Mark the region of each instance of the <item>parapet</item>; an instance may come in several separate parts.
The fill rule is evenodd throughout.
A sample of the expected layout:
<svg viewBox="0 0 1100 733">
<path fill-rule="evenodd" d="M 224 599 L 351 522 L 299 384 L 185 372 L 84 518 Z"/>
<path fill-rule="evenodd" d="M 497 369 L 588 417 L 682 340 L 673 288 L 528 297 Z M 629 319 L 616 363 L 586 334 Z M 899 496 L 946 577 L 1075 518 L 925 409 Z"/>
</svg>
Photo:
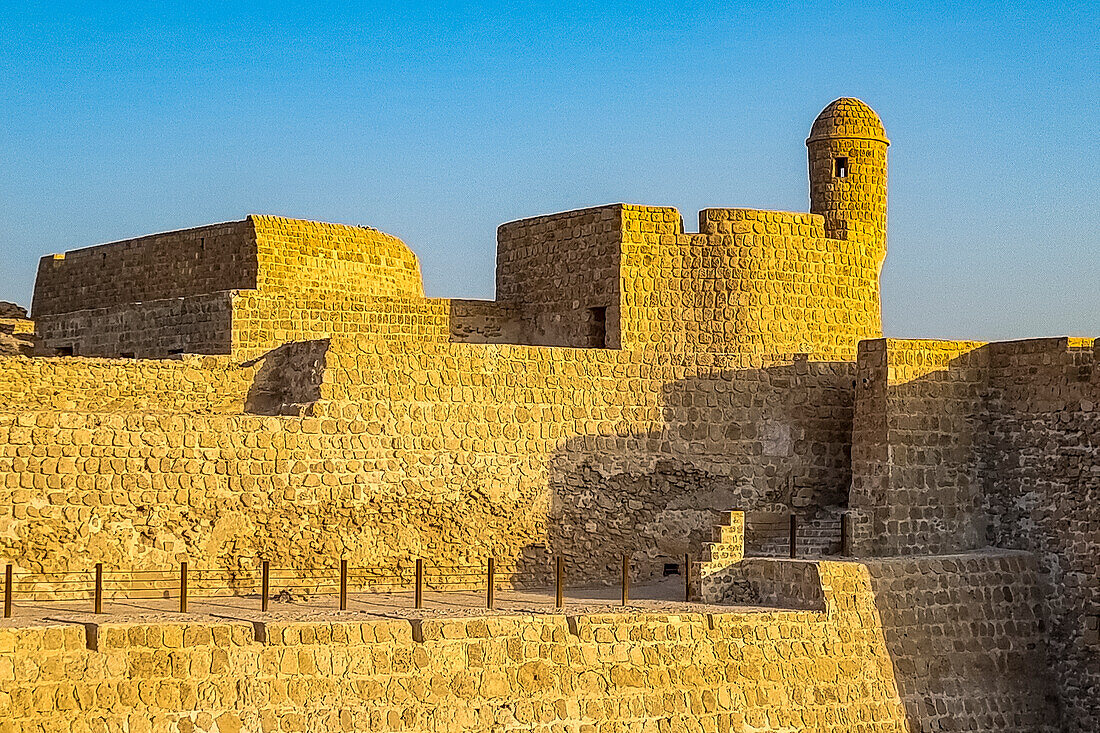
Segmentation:
<svg viewBox="0 0 1100 733">
<path fill-rule="evenodd" d="M 707 234 L 749 234 L 825 238 L 824 217 L 816 214 L 736 208 L 724 208 L 720 209 L 705 209 L 699 212 L 699 232 Z"/>
<path fill-rule="evenodd" d="M 249 216 L 244 220 L 157 234 L 42 257 L 36 280 L 32 310 L 35 318 L 142 302 L 203 295 L 238 290 L 325 295 L 336 293 L 421 297 L 423 293 L 417 257 L 398 239 L 371 228 L 307 221 L 271 216 Z"/>
</svg>

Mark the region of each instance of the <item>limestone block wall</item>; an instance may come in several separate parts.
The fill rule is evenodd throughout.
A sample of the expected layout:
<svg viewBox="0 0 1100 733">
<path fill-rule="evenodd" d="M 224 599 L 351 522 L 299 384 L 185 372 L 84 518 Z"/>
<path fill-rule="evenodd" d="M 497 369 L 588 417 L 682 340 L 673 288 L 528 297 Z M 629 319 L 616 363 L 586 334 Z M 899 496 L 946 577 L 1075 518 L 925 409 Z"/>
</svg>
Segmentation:
<svg viewBox="0 0 1100 733">
<path fill-rule="evenodd" d="M 233 331 L 233 290 L 208 294 L 120 304 L 98 308 L 41 316 L 36 321 L 36 330 L 47 350 L 62 350 L 77 356 L 159 358 L 181 353 L 202 354 L 228 354 L 232 351 Z"/>
<path fill-rule="evenodd" d="M 1088 730 L 1061 725 L 1055 672 L 1064 662 L 1048 645 L 1046 612 L 1043 607 L 1044 587 L 1038 575 L 1035 557 L 1029 554 L 988 554 L 892 559 L 866 563 L 900 693 L 912 730 L 974 731 L 979 730 Z"/>
<path fill-rule="evenodd" d="M 1047 339 L 990 345 L 987 400 L 989 414 L 983 437 L 984 449 L 980 460 L 988 541 L 996 546 L 1025 549 L 1035 554 L 1051 589 L 1043 596 L 1050 615 L 1052 648 L 1059 663 L 1055 669 L 1067 710 L 1068 730 L 1085 731 L 1100 729 L 1100 638 L 1095 631 L 1100 614 L 1100 573 L 1096 570 L 1100 549 L 1100 365 L 1099 341 L 1088 339 Z"/>
<path fill-rule="evenodd" d="M 11 731 L 135 728 L 151 731 L 297 730 L 308 731 L 375 730 L 659 730 L 893 732 L 931 730 L 1058 731 L 1060 720 L 1039 676 L 1047 662 L 1034 610 L 1035 584 L 1026 557 L 1005 555 L 865 564 L 755 561 L 756 579 L 789 577 L 788 593 L 817 592 L 819 611 L 764 610 L 707 614 L 617 614 L 557 616 L 496 616 L 412 621 L 352 615 L 311 622 L 161 621 L 125 624 L 100 621 L 25 628 L 0 628 L 0 716 Z"/>
<path fill-rule="evenodd" d="M 867 592 L 867 580 L 856 575 L 846 584 L 836 581 L 837 597 L 833 614 L 784 611 L 703 615 L 506 616 L 415 621 L 371 619 L 304 623 L 259 622 L 256 641 L 245 623 L 95 625 L 94 649 L 86 649 L 83 628 L 75 626 L 0 631 L 0 643 L 10 653 L 11 667 L 0 671 L 0 713 L 12 731 L 64 730 L 93 721 L 108 728 L 141 726 L 150 731 L 298 730 L 302 731 L 403 730 L 444 731 L 508 729 L 613 731 L 625 728 L 683 730 L 788 730 L 902 732 L 907 726 L 875 616 L 861 613 L 856 597 Z"/>
<path fill-rule="evenodd" d="M 849 506 L 869 517 L 870 530 L 854 542 L 857 554 L 917 554 L 932 551 L 949 552 L 986 545 L 1033 551 L 1048 589 L 1041 597 L 1050 625 L 1050 642 L 1058 659 L 1057 678 L 1069 730 L 1093 730 L 1100 719 L 1100 674 L 1095 665 L 1098 649 L 1092 625 L 1098 616 L 1095 558 L 1100 546 L 1100 515 L 1097 500 L 1100 454 L 1096 440 L 1098 391 L 1096 341 L 1064 338 L 983 344 L 971 342 L 897 342 L 890 340 L 864 343 L 860 356 L 853 435 L 853 486 Z"/>
<path fill-rule="evenodd" d="M 405 563 L 418 556 L 456 564 L 480 564 L 492 552 L 505 565 L 531 573 L 549 572 L 551 554 L 564 553 L 575 577 L 614 579 L 621 553 L 632 554 L 641 579 L 660 573 L 665 562 L 679 562 L 685 552 L 698 553 L 719 511 L 730 506 L 813 507 L 842 501 L 849 479 L 845 446 L 837 442 L 850 425 L 851 364 L 801 362 L 746 369 L 739 358 L 711 355 L 652 363 L 637 352 L 401 341 L 361 337 L 353 343 L 337 339 L 302 361 L 261 360 L 245 396 L 245 409 L 271 415 L 180 413 L 138 412 L 158 403 L 155 395 L 117 397 L 116 406 L 136 411 L 111 414 L 44 401 L 38 409 L 0 414 L 0 555 L 22 570 L 82 572 L 98 560 L 115 569 L 164 569 L 186 559 L 194 566 L 248 575 L 265 557 L 281 567 L 330 568 L 341 555 L 358 564 Z M 211 412 L 222 411 L 231 393 L 221 375 L 211 380 Z M 305 414 L 287 416 L 281 406 L 311 402 Z M 311 371 L 321 359 L 324 373 L 295 381 L 295 370 Z M 141 384 L 140 372 L 115 383 Z M 117 367 L 141 369 L 146 362 L 127 361 Z M 34 394 L 18 398 L 33 406 Z"/>
<path fill-rule="evenodd" d="M 283 295 L 252 291 L 234 294 L 231 353 L 242 359 L 254 359 L 285 344 L 333 337 L 353 339 L 361 335 L 369 338 L 395 341 L 422 342 L 514 343 L 519 340 L 520 324 L 513 308 L 494 302 L 469 300 L 387 297 L 364 295 L 330 294 L 287 297 Z"/>
<path fill-rule="evenodd" d="M 66 349 L 77 355 L 162 357 L 176 353 L 236 354 L 248 359 L 290 341 L 325 337 L 368 327 L 359 316 L 373 298 L 410 298 L 406 320 L 431 304 L 415 304 L 423 295 L 418 259 L 399 239 L 373 229 L 268 216 L 251 216 L 243 221 L 158 235 L 78 250 L 42 259 L 36 281 L 34 305 L 38 331 L 46 347 Z"/>
<path fill-rule="evenodd" d="M 861 342 L 857 372 L 852 453 L 853 480 L 849 504 L 854 509 L 867 511 L 871 518 L 867 533 L 856 539 L 853 549 L 856 554 L 880 555 L 949 552 L 971 549 L 985 544 L 980 481 L 976 464 L 979 424 L 984 406 L 984 353 L 980 342 L 925 341 L 880 339 Z"/>
<path fill-rule="evenodd" d="M 822 239 L 826 238 L 823 215 L 807 213 L 772 211 L 738 208 L 713 208 L 701 210 L 699 214 L 699 232 L 703 234 L 766 234 L 778 236 L 790 236 Z"/>
<path fill-rule="evenodd" d="M 879 261 L 862 243 L 821 238 L 821 217 L 781 212 L 708 209 L 700 213 L 700 234 L 684 234 L 677 224 L 671 232 L 653 233 L 642 230 L 625 232 L 622 259 L 621 343 L 625 347 L 658 351 L 706 351 L 740 353 L 754 356 L 808 354 L 820 359 L 854 360 L 859 339 L 881 337 L 879 301 Z"/>
<path fill-rule="evenodd" d="M 0 402 L 5 412 L 17 417 L 22 413 L 28 413 L 27 419 L 33 426 L 37 419 L 32 413 L 39 411 L 58 411 L 124 413 L 146 411 L 168 413 L 239 413 L 244 410 L 258 367 L 238 365 L 228 357 L 189 356 L 168 360 L 126 360 L 87 358 L 0 358 Z"/>
<path fill-rule="evenodd" d="M 451 341 L 470 343 L 520 343 L 520 326 L 515 309 L 501 303 L 490 301 L 459 299 L 451 299 L 447 301 L 449 308 L 449 332 Z"/>
<path fill-rule="evenodd" d="M 749 558 L 730 567 L 730 574 L 740 582 L 729 584 L 731 602 L 743 601 L 747 583 L 752 599 L 825 613 L 828 618 L 850 608 L 868 625 L 879 627 L 911 731 L 1037 731 L 1086 730 L 1062 719 L 1054 671 L 1062 662 L 1048 646 L 1046 613 L 1042 600 L 1046 590 L 1038 572 L 1036 558 L 1027 552 L 989 551 L 969 554 L 864 560 L 859 562 L 822 562 Z M 871 592 L 848 594 L 864 585 Z M 842 606 L 842 598 L 853 605 Z"/>
<path fill-rule="evenodd" d="M 250 219 L 153 235 L 46 256 L 41 259 L 36 278 L 32 309 L 34 318 L 156 300 L 207 294 L 256 286 L 257 264 L 254 230 Z"/>
<path fill-rule="evenodd" d="M 418 260 L 413 252 L 399 239 L 372 228 L 317 222 L 264 215 L 249 216 L 255 235 L 255 244 L 259 264 L 256 285 L 260 291 L 270 294 L 390 296 L 395 297 L 423 297 L 423 291 Z"/>
<path fill-rule="evenodd" d="M 519 344 L 618 348 L 620 344 L 618 329 L 620 292 L 620 254 L 624 227 L 629 218 L 651 218 L 649 208 L 616 204 L 509 222 L 500 226 L 497 233 L 496 301 L 517 309 L 521 324 Z M 667 226 L 667 222 L 647 221 L 651 227 Z M 672 215 L 663 209 L 658 218 Z"/>
</svg>

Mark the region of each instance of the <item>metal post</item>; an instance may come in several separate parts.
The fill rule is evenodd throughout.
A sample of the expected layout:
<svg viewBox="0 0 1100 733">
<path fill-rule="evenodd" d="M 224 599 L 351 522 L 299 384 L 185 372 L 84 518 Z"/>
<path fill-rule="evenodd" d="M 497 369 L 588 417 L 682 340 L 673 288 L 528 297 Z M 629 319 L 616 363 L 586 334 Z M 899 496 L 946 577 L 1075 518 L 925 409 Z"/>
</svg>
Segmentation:
<svg viewBox="0 0 1100 733">
<path fill-rule="evenodd" d="M 555 604 L 557 608 L 561 608 L 563 604 L 564 565 L 564 561 L 563 557 L 559 555 L 555 560 L 556 592 Z"/>
<path fill-rule="evenodd" d="M 180 594 L 179 605 L 180 613 L 187 613 L 188 579 L 188 562 L 181 562 L 180 567 Z"/>
<path fill-rule="evenodd" d="M 791 559 L 796 558 L 797 552 L 797 515 L 791 513 L 789 521 L 789 555 Z"/>
<path fill-rule="evenodd" d="M 261 599 L 261 610 L 265 612 L 268 610 L 269 600 L 269 561 L 262 561 Z"/>
<path fill-rule="evenodd" d="M 690 569 L 691 567 L 689 554 L 685 554 L 684 559 L 684 598 L 685 602 L 689 602 L 691 600 L 690 577 Z"/>
<path fill-rule="evenodd" d="M 339 598 L 340 610 L 347 610 L 347 561 L 342 559 L 340 563 L 340 594 Z"/>
<path fill-rule="evenodd" d="M 491 556 L 488 560 L 487 594 L 487 609 L 494 609 L 495 595 L 495 559 Z"/>
<path fill-rule="evenodd" d="M 849 538 L 850 524 L 850 518 L 847 512 L 841 514 L 840 520 L 841 546 L 840 552 L 841 556 L 849 556 L 850 552 L 850 542 Z"/>
<path fill-rule="evenodd" d="M 630 558 L 626 555 L 622 555 L 622 582 L 621 605 L 624 606 L 628 605 L 629 595 L 629 585 L 630 581 L 629 572 Z"/>
<path fill-rule="evenodd" d="M 9 619 L 12 615 L 13 589 L 13 565 L 7 564 L 5 572 L 4 607 L 4 617 Z"/>
<path fill-rule="evenodd" d="M 414 607 L 418 609 L 422 608 L 423 594 L 423 560 L 418 558 L 415 565 L 415 580 Z"/>
<path fill-rule="evenodd" d="M 94 598 L 94 614 L 102 614 L 102 601 L 103 589 L 102 585 L 103 577 L 103 563 L 97 563 L 95 567 Z"/>
</svg>

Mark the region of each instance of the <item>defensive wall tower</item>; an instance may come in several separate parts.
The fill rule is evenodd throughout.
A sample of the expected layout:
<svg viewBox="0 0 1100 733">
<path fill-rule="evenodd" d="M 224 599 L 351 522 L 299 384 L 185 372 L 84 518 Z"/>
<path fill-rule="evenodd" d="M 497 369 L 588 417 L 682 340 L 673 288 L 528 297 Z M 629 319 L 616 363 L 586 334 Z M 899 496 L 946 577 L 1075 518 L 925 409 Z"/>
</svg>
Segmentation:
<svg viewBox="0 0 1100 733">
<path fill-rule="evenodd" d="M 889 143 L 881 120 L 871 108 L 859 99 L 844 97 L 831 102 L 814 121 L 807 141 L 810 185 L 810 212 L 824 216 L 826 236 L 830 238 L 863 241 L 874 250 L 881 268 L 886 252 L 887 200 L 887 148 Z"/>
</svg>

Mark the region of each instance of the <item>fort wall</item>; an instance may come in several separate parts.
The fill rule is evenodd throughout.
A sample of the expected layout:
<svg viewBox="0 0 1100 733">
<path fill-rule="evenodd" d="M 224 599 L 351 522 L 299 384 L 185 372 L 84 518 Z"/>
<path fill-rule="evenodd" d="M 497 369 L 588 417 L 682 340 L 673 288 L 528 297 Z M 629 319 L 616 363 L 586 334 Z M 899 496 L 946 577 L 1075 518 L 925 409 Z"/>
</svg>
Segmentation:
<svg viewBox="0 0 1100 733">
<path fill-rule="evenodd" d="M 966 551 L 986 544 L 981 525 L 981 492 L 977 463 L 976 433 L 983 404 L 984 377 L 981 368 L 985 355 L 980 342 L 927 341 L 880 339 L 861 342 L 857 374 L 852 454 L 853 480 L 849 507 L 868 511 L 872 519 L 866 539 L 855 546 L 856 553 L 879 555 Z"/>
<path fill-rule="evenodd" d="M 801 234 L 782 235 L 769 232 L 796 231 L 811 233 L 820 229 L 820 221 L 808 215 L 792 215 L 779 212 L 752 212 L 710 209 L 701 214 L 707 229 L 731 229 L 731 234 L 626 233 L 622 259 L 623 287 L 620 330 L 623 348 L 641 348 L 657 352 L 700 351 L 743 354 L 760 360 L 774 354 L 786 359 L 797 353 L 817 358 L 855 361 L 858 340 L 881 336 L 879 301 L 879 263 L 860 243 L 815 238 Z M 742 231 L 746 222 L 752 223 L 752 233 Z"/>
<path fill-rule="evenodd" d="M 843 500 L 850 476 L 843 439 L 851 425 L 851 364 L 804 361 L 745 369 L 739 357 L 709 356 L 653 363 L 637 352 L 395 341 L 362 337 L 352 342 L 335 339 L 296 369 L 262 360 L 245 395 L 245 410 L 267 414 L 214 415 L 241 397 L 225 381 L 247 376 L 213 371 L 209 383 L 181 390 L 181 408 L 192 394 L 194 412 L 122 412 L 66 411 L 44 399 L 39 410 L 0 413 L 0 555 L 26 570 L 74 573 L 99 560 L 118 570 L 162 569 L 186 559 L 195 567 L 251 570 L 263 558 L 302 569 L 329 567 L 339 558 L 395 563 L 426 555 L 440 562 L 479 563 L 492 552 L 505 564 L 546 573 L 552 553 L 565 553 L 577 577 L 614 577 L 620 554 L 631 554 L 643 578 L 699 549 L 722 507 L 745 505 L 792 506 L 803 512 Z M 157 404 L 163 365 L 139 360 L 117 363 L 115 405 L 104 396 L 102 407 L 146 409 Z M 303 405 L 304 416 L 280 416 L 282 404 Z M 197 398 L 210 389 L 209 410 Z M 35 522 L 26 521 L 27 506 L 34 507 Z"/>
<path fill-rule="evenodd" d="M 623 231 L 630 226 L 653 228 L 671 226 L 662 219 L 678 215 L 675 210 L 617 204 L 519 220 L 501 225 L 497 233 L 496 300 L 516 309 L 520 320 L 520 343 L 553 346 L 618 348 L 621 344 L 618 328 L 621 281 L 620 266 Z"/>
<path fill-rule="evenodd" d="M 46 256 L 41 259 L 36 277 L 32 313 L 34 319 L 62 314 L 165 299 L 210 294 L 223 291 L 256 287 L 258 266 L 254 227 L 250 219 L 158 234 Z"/>
<path fill-rule="evenodd" d="M 399 239 L 372 228 L 325 223 L 263 215 L 253 215 L 248 218 L 254 229 L 259 264 L 256 289 L 269 294 L 340 297 L 348 295 L 402 297 L 423 297 L 419 263 L 414 253 Z"/>
<path fill-rule="evenodd" d="M 1029 673 L 1045 656 L 1032 605 L 1035 578 L 1023 557 L 1004 555 L 943 560 L 944 568 L 911 563 L 817 563 L 817 593 L 823 596 L 823 610 L 668 614 L 641 613 L 561 616 L 511 616 L 410 620 L 344 615 L 320 621 L 95 622 L 0 630 L 0 713 L 11 730 L 83 731 L 94 720 L 106 726 L 152 731 L 279 730 L 322 731 L 401 729 L 435 731 L 512 729 L 613 731 L 629 727 L 676 730 L 885 732 L 992 729 L 1037 732 L 1057 731 L 1057 713 Z M 920 600 L 928 608 L 908 616 L 906 600 Z M 941 581 L 933 594 L 930 576 Z"/>
<path fill-rule="evenodd" d="M 216 355 L 232 353 L 234 290 L 216 293 L 112 305 L 98 308 L 40 316 L 35 321 L 36 331 L 49 351 L 79 356 L 157 358 L 187 353 Z"/>
<path fill-rule="evenodd" d="M 1063 338 L 994 343 L 879 340 L 861 344 L 853 435 L 853 485 L 849 507 L 872 518 L 869 531 L 853 545 L 858 554 L 918 554 L 959 551 L 990 545 L 1034 552 L 1049 589 L 1041 596 L 1051 623 L 1050 643 L 1059 662 L 1057 677 L 1073 730 L 1090 730 L 1100 721 L 1100 673 L 1096 669 L 1098 611 L 1095 600 L 1100 589 L 1094 561 L 1100 546 L 1100 469 L 1100 445 L 1093 439 L 1100 421 L 1100 383 L 1095 340 Z"/>
<path fill-rule="evenodd" d="M 44 411 L 123 413 L 145 412 L 234 414 L 245 411 L 248 393 L 253 386 L 258 366 L 242 367 L 228 357 L 206 357 L 189 356 L 176 359 L 143 361 L 91 358 L 24 358 L 0 357 L 0 404 L 14 416 Z M 24 421 L 34 422 L 34 418 L 23 417 Z"/>
</svg>

